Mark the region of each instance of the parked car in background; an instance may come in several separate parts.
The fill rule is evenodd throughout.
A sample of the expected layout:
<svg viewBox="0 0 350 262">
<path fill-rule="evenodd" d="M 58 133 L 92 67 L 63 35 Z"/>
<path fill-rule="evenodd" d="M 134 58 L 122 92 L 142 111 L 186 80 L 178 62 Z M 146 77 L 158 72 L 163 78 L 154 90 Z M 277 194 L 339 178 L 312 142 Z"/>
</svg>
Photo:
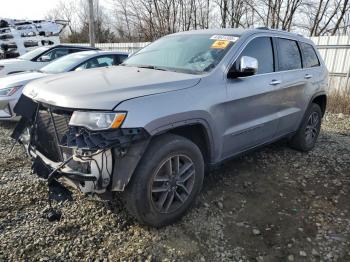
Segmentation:
<svg viewBox="0 0 350 262">
<path fill-rule="evenodd" d="M 60 43 L 59 35 L 68 23 L 68 21 L 60 20 L 29 20 L 7 19 L 0 18 L 0 58 L 15 58 L 26 53 L 27 52 L 41 46 L 47 46 L 56 45 Z"/>
<path fill-rule="evenodd" d="M 3 77 L 7 75 L 26 71 L 37 70 L 47 65 L 51 62 L 63 56 L 74 53 L 79 52 L 90 50 L 99 50 L 96 48 L 82 46 L 66 45 L 57 45 L 55 46 L 43 46 L 26 53 L 18 58 L 0 60 L 0 77 Z"/>
<path fill-rule="evenodd" d="M 182 216 L 189 208 L 201 190 L 205 170 L 235 156 L 282 138 L 288 138 L 292 147 L 301 151 L 313 150 L 320 131 L 321 121 L 326 109 L 328 74 L 325 64 L 312 41 L 299 35 L 278 30 L 260 29 L 217 29 L 182 32 L 163 37 L 137 52 L 125 61 L 122 66 L 97 69 L 59 76 L 53 76 L 29 83 L 15 109 L 23 118 L 12 134 L 14 139 L 21 139 L 33 161 L 33 170 L 41 177 L 48 179 L 48 183 L 69 181 L 85 194 L 107 194 L 113 191 L 123 191 L 127 209 L 141 223 L 158 227 L 172 223 Z"/>
<path fill-rule="evenodd" d="M 54 74 L 75 71 L 100 67 L 104 67 L 118 65 L 124 61 L 128 56 L 128 54 L 124 52 L 102 51 L 84 51 L 75 53 L 62 57 L 37 71 L 20 73 L 7 76 L 7 77 L 0 78 L 0 120 L 9 120 L 16 119 L 16 115 L 12 112 L 14 107 L 22 93 L 23 87 L 32 80 L 45 77 Z"/>
</svg>

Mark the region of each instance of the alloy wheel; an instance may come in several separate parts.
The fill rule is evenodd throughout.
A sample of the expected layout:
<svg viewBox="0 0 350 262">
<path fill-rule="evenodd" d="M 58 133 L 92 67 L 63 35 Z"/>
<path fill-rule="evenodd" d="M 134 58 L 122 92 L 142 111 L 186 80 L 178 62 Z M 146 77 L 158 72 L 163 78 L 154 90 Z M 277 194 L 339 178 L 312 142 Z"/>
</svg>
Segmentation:
<svg viewBox="0 0 350 262">
<path fill-rule="evenodd" d="M 169 213 L 173 212 L 182 206 L 188 198 L 193 190 L 195 178 L 195 169 L 193 161 L 188 156 L 182 155 L 174 155 L 169 157 L 164 161 L 162 163 L 155 173 L 153 177 L 151 189 L 151 195 L 152 203 L 159 213 Z"/>
<path fill-rule="evenodd" d="M 317 112 L 313 112 L 309 117 L 305 130 L 305 134 L 306 142 L 310 144 L 311 143 L 313 143 L 316 139 L 318 135 L 319 129 L 319 123 L 320 119 L 318 114 Z"/>
</svg>

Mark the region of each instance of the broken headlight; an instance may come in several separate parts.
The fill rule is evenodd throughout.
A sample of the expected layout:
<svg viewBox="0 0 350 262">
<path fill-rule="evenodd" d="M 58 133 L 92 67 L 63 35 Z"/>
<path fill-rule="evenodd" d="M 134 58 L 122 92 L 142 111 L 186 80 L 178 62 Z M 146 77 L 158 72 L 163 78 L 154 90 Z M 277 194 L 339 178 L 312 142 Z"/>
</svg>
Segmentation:
<svg viewBox="0 0 350 262">
<path fill-rule="evenodd" d="M 70 120 L 69 125 L 72 126 L 81 126 L 91 130 L 97 131 L 98 130 L 103 130 L 119 128 L 122 124 L 126 116 L 126 112 L 99 112 L 93 111 L 95 112 L 83 111 L 74 111 Z"/>
<path fill-rule="evenodd" d="M 19 86 L 15 87 L 11 87 L 9 88 L 0 89 L 0 96 L 9 96 L 13 95 L 16 91 L 22 87 L 23 86 Z"/>
</svg>

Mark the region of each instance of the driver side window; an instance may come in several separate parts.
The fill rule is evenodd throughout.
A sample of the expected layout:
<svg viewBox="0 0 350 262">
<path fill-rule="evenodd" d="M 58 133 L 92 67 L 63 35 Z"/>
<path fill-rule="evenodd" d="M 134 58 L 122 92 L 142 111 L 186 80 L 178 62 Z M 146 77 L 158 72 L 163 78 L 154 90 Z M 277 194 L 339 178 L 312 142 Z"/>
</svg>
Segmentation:
<svg viewBox="0 0 350 262">
<path fill-rule="evenodd" d="M 99 56 L 101 57 L 96 57 L 92 58 L 87 61 L 83 63 L 75 69 L 75 71 L 79 71 L 85 69 L 90 69 L 100 67 L 105 67 L 114 65 L 114 60 L 113 56 Z"/>
<path fill-rule="evenodd" d="M 244 49 L 236 61 L 236 66 L 238 66 L 242 56 L 247 56 L 252 57 L 258 60 L 258 70 L 256 74 L 262 74 L 267 73 L 274 72 L 274 59 L 272 45 L 272 39 L 269 37 L 259 37 L 250 41 L 246 47 Z"/>
</svg>

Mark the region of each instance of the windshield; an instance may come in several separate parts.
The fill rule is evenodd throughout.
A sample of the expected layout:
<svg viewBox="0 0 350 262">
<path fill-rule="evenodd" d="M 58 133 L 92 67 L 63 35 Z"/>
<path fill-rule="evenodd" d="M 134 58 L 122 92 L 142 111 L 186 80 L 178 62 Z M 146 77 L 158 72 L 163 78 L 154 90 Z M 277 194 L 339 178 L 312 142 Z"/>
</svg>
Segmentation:
<svg viewBox="0 0 350 262">
<path fill-rule="evenodd" d="M 21 56 L 19 56 L 19 59 L 27 60 L 31 60 L 36 57 L 43 53 L 49 49 L 49 47 L 41 47 L 37 48 L 24 54 Z"/>
<path fill-rule="evenodd" d="M 67 72 L 72 69 L 72 67 L 85 61 L 85 59 L 89 57 L 91 55 L 89 54 L 78 53 L 75 53 L 68 55 L 60 58 L 49 64 L 41 69 L 40 72 L 52 74 Z"/>
<path fill-rule="evenodd" d="M 238 38 L 237 36 L 205 35 L 178 35 L 164 37 L 154 42 L 133 55 L 123 63 L 123 65 L 130 66 L 146 67 L 156 69 L 163 70 L 176 71 L 185 73 L 198 74 L 211 71 L 221 60 Z"/>
</svg>

